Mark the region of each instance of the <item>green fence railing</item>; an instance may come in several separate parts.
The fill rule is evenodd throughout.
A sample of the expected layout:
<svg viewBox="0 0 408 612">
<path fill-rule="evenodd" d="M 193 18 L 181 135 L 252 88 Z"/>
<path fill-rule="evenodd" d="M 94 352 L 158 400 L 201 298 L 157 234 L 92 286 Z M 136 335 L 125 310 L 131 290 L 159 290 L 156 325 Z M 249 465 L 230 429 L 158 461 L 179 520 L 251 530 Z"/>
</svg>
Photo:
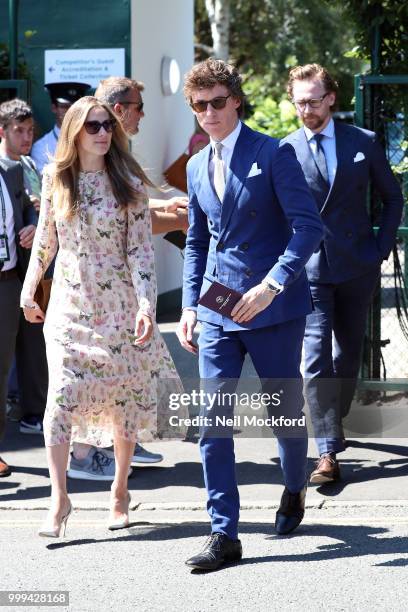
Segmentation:
<svg viewBox="0 0 408 612">
<path fill-rule="evenodd" d="M 404 310 L 397 306 L 408 304 L 408 209 L 405 207 L 393 255 L 382 265 L 381 278 L 370 309 L 367 326 L 367 334 L 361 370 L 360 387 L 373 390 L 408 391 L 408 340 L 404 331 L 406 324 Z M 358 126 L 375 131 L 383 145 L 388 159 L 395 172 L 403 190 L 405 203 L 408 199 L 408 75 L 356 75 L 355 80 L 355 121 Z M 381 203 L 377 194 L 370 190 L 367 203 L 374 229 L 378 222 L 381 211 Z M 400 276 L 395 274 L 396 267 L 403 272 Z M 397 275 L 401 284 L 396 283 Z"/>
</svg>

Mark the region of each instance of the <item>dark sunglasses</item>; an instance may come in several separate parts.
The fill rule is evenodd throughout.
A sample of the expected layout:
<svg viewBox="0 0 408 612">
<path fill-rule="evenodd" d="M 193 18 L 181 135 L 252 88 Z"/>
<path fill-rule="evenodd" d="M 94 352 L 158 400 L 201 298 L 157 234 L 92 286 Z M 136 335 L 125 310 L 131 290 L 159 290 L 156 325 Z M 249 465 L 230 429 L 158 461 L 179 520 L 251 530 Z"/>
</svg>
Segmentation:
<svg viewBox="0 0 408 612">
<path fill-rule="evenodd" d="M 94 135 L 98 133 L 102 127 L 108 133 L 112 133 L 116 125 L 116 121 L 109 119 L 102 122 L 95 120 L 86 121 L 84 124 L 85 131 L 89 134 Z"/>
<path fill-rule="evenodd" d="M 218 110 L 223 109 L 226 105 L 227 99 L 232 96 L 230 94 L 227 96 L 218 96 L 212 99 L 207 101 L 203 100 L 200 100 L 196 102 L 191 102 L 190 105 L 193 110 L 200 113 L 206 111 L 209 103 L 213 109 Z"/>
<path fill-rule="evenodd" d="M 139 102 L 125 101 L 120 101 L 117 103 L 124 105 L 130 105 L 134 104 L 137 108 L 138 113 L 142 112 L 142 111 L 144 107 L 144 103 L 143 101 Z"/>
</svg>

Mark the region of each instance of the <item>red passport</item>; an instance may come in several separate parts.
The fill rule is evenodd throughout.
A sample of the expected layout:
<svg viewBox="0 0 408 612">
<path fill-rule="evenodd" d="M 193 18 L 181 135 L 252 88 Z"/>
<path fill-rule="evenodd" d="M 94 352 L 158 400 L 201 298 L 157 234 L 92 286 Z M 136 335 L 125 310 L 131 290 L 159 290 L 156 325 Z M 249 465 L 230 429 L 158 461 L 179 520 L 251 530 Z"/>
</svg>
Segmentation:
<svg viewBox="0 0 408 612">
<path fill-rule="evenodd" d="M 242 294 L 237 291 L 226 286 L 216 281 L 214 281 L 206 292 L 201 297 L 198 302 L 201 305 L 212 310 L 221 315 L 232 319 L 231 313 L 235 305 L 241 299 Z"/>
</svg>

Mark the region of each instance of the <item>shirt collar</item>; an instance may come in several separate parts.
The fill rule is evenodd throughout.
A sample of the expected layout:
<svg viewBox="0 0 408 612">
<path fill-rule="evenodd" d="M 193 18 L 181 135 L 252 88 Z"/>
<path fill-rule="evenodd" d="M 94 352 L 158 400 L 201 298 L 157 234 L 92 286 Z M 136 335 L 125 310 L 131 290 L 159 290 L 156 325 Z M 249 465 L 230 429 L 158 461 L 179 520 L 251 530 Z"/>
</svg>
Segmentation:
<svg viewBox="0 0 408 612">
<path fill-rule="evenodd" d="M 332 117 L 327 125 L 320 133 L 321 134 L 329 138 L 334 138 L 335 135 L 334 122 Z M 314 132 L 304 125 L 304 129 L 306 137 L 308 142 L 315 136 Z"/>
<path fill-rule="evenodd" d="M 220 141 L 223 146 L 224 147 L 232 151 L 233 150 L 241 130 L 241 125 L 242 127 L 241 121 L 239 120 L 236 127 L 234 129 L 230 134 L 221 141 Z M 215 154 L 214 145 L 215 141 L 212 139 L 210 140 L 213 153 L 214 154 Z"/>
</svg>

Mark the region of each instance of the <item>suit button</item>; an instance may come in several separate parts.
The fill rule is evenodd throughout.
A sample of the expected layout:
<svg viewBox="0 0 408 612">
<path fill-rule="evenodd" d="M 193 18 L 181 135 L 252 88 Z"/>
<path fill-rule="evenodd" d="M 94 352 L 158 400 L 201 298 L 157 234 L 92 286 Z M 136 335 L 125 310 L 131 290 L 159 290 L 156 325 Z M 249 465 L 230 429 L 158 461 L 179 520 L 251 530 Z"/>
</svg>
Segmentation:
<svg viewBox="0 0 408 612">
<path fill-rule="evenodd" d="M 252 217 L 256 217 L 257 213 L 255 210 L 251 210 L 250 212 L 250 216 Z"/>
<path fill-rule="evenodd" d="M 253 273 L 250 269 L 246 269 L 245 271 L 245 275 L 249 277 L 253 275 Z"/>
<path fill-rule="evenodd" d="M 241 247 L 244 251 L 248 250 L 249 246 L 250 245 L 246 242 L 244 243 L 242 243 Z"/>
<path fill-rule="evenodd" d="M 223 250 L 225 245 L 225 243 L 223 242 L 219 242 L 217 245 L 217 251 Z"/>
<path fill-rule="evenodd" d="M 353 236 L 353 234 L 350 230 L 349 233 L 348 231 L 346 235 L 347 237 L 348 238 L 352 238 Z"/>
</svg>

